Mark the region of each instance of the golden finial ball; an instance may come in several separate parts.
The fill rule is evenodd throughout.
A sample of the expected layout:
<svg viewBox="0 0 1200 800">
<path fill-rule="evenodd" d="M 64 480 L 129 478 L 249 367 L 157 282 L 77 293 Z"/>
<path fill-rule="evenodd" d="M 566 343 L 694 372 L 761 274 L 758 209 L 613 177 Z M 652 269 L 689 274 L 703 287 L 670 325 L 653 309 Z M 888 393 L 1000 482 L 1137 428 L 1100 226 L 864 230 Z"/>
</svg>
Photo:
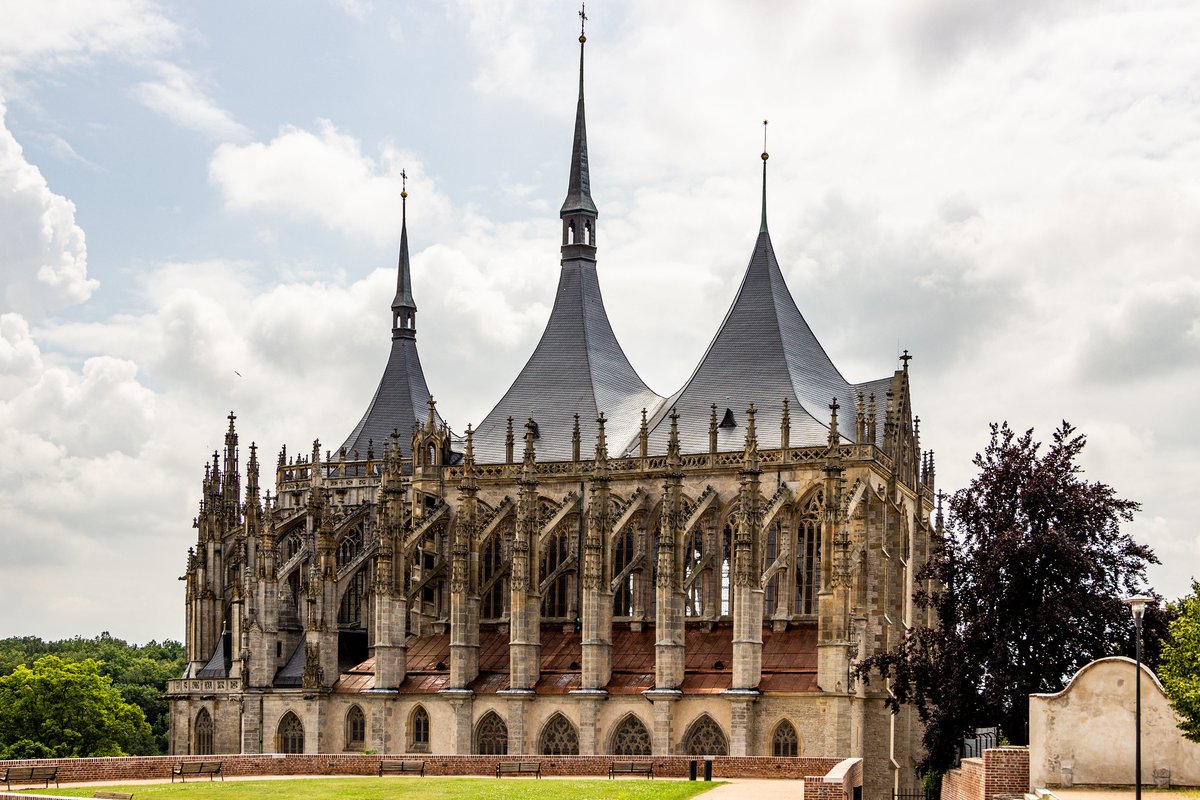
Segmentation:
<svg viewBox="0 0 1200 800">
<path fill-rule="evenodd" d="M 581 34 L 579 37 L 579 41 L 581 44 L 586 43 L 586 36 Z"/>
<path fill-rule="evenodd" d="M 761 157 L 764 162 L 768 160 L 769 156 L 770 155 L 766 152 L 761 153 Z"/>
<path fill-rule="evenodd" d="M 406 191 L 402 191 L 401 195 L 402 199 L 406 199 L 408 195 Z"/>
</svg>

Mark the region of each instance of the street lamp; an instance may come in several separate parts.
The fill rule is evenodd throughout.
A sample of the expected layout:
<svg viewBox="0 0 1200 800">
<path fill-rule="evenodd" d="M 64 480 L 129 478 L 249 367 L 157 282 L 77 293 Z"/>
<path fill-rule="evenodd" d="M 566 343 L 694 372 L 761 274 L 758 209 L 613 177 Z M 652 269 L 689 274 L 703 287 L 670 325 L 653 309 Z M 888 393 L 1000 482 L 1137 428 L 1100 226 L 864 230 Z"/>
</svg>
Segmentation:
<svg viewBox="0 0 1200 800">
<path fill-rule="evenodd" d="M 1154 598 L 1142 595 L 1138 595 L 1122 601 L 1129 605 L 1135 624 L 1136 638 L 1135 713 L 1135 800 L 1141 800 L 1141 740 L 1140 733 L 1141 711 L 1141 665 L 1142 623 L 1146 606 L 1154 602 Z"/>
</svg>

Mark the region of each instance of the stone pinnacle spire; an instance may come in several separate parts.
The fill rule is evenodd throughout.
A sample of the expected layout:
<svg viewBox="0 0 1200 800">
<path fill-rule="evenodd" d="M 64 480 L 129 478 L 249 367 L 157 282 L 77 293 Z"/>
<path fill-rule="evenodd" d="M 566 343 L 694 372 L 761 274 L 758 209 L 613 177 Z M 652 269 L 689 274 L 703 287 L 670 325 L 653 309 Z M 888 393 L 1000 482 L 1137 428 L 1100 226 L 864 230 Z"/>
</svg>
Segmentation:
<svg viewBox="0 0 1200 800">
<path fill-rule="evenodd" d="M 391 306 L 393 315 L 393 338 L 415 338 L 415 314 L 417 309 L 411 290 L 411 274 L 406 222 L 406 173 L 401 171 L 402 181 L 402 225 L 397 278 L 397 290 Z"/>
</svg>

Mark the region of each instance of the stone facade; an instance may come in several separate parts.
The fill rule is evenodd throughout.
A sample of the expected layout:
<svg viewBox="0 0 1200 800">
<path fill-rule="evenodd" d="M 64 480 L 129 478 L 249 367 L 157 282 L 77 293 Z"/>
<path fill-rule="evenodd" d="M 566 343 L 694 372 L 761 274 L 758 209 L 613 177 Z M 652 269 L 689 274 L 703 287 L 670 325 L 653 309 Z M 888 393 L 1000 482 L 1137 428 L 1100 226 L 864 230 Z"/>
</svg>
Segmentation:
<svg viewBox="0 0 1200 800">
<path fill-rule="evenodd" d="M 263 492 L 262 464 L 252 443 L 243 475 L 234 416 L 206 474 L 187 571 L 187 675 L 171 684 L 173 753 L 408 753 L 862 758 L 864 788 L 873 796 L 913 785 L 920 730 L 912 714 L 885 710 L 886 685 L 854 680 L 853 663 L 894 644 L 918 620 L 911 602 L 916 575 L 932 547 L 933 454 L 922 452 L 911 400 L 908 362 L 881 380 L 849 385 L 829 362 L 787 290 L 766 229 L 765 155 L 762 225 L 740 294 L 692 381 L 668 400 L 649 391 L 629 366 L 608 324 L 596 279 L 595 206 L 591 199 L 583 115 L 581 35 L 580 91 L 568 198 L 563 207 L 562 279 L 544 339 L 495 412 L 460 437 L 439 417 L 416 358 L 416 326 L 404 223 L 389 363 L 366 415 L 342 449 L 277 455 L 272 491 Z M 515 402 L 532 411 L 522 423 L 504 410 Z"/>
</svg>

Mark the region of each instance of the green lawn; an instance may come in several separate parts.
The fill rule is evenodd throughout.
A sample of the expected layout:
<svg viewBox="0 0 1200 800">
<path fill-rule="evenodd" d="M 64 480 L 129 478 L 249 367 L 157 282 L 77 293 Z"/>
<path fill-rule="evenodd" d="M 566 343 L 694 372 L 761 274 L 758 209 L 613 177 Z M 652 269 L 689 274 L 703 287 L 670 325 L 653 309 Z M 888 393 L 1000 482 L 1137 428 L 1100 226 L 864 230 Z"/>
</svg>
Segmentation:
<svg viewBox="0 0 1200 800">
<path fill-rule="evenodd" d="M 109 791 L 133 792 L 135 800 L 240 800 L 245 797 L 266 800 L 684 800 L 716 786 L 721 782 L 634 779 L 608 780 L 540 780 L 529 778 L 384 778 L 364 777 L 212 782 L 207 781 L 99 787 Z M 88 786 L 36 791 L 42 793 L 91 797 L 98 787 Z"/>
</svg>

